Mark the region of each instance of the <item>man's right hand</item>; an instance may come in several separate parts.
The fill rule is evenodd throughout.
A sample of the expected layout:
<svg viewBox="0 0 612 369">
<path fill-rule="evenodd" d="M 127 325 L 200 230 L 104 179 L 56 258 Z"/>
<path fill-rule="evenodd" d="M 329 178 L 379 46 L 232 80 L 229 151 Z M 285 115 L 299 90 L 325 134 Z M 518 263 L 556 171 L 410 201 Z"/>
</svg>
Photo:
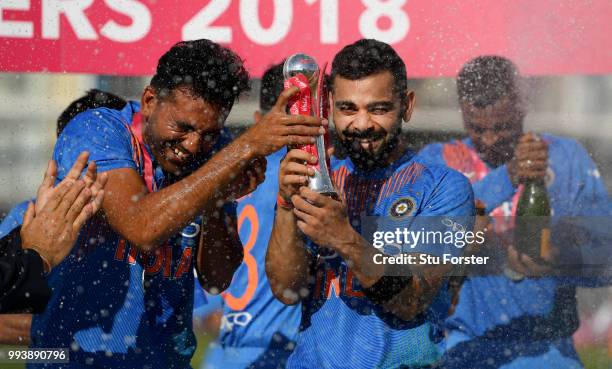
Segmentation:
<svg viewBox="0 0 612 369">
<path fill-rule="evenodd" d="M 288 204 L 293 195 L 299 195 L 299 191 L 300 187 L 308 185 L 309 177 L 314 176 L 314 169 L 306 165 L 306 163 L 316 164 L 317 158 L 303 150 L 299 149 L 291 149 L 280 163 L 279 176 L 279 194 Z"/>
<path fill-rule="evenodd" d="M 533 133 L 527 133 L 521 137 L 515 149 L 514 156 L 508 164 L 508 172 L 513 183 L 515 184 L 523 183 L 528 180 L 545 178 L 548 165 L 548 149 L 546 143 Z"/>
<path fill-rule="evenodd" d="M 241 145 L 248 145 L 254 150 L 253 157 L 261 157 L 269 155 L 279 150 L 284 146 L 290 146 L 312 144 L 315 142 L 315 137 L 325 132 L 323 126 L 327 121 L 313 116 L 295 115 L 290 115 L 286 113 L 286 107 L 291 97 L 300 90 L 296 87 L 283 91 L 278 98 L 274 107 L 256 123 L 237 139 L 236 142 Z"/>
</svg>

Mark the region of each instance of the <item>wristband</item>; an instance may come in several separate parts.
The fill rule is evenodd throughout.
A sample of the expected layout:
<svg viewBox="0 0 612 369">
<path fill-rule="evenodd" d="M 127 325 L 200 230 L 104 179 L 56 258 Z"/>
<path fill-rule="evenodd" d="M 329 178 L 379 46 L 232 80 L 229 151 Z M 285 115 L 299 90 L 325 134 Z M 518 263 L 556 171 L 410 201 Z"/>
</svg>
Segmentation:
<svg viewBox="0 0 612 369">
<path fill-rule="evenodd" d="M 363 290 L 366 297 L 376 304 L 383 304 L 387 302 L 408 286 L 412 279 L 412 276 L 383 276 L 372 286 Z"/>
<path fill-rule="evenodd" d="M 286 210 L 292 210 L 294 207 L 292 203 L 291 202 L 287 202 L 280 194 L 277 194 L 277 205 L 282 208 Z"/>
</svg>

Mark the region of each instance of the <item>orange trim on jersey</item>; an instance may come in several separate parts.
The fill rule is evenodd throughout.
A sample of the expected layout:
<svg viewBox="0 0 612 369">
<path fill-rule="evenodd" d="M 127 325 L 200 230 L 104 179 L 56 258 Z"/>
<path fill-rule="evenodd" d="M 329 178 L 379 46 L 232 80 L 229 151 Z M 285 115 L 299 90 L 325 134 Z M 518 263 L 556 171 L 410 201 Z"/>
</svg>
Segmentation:
<svg viewBox="0 0 612 369">
<path fill-rule="evenodd" d="M 247 242 L 243 244 L 244 254 L 243 261 L 246 266 L 248 271 L 247 280 L 247 286 L 242 295 L 238 297 L 234 296 L 228 291 L 221 294 L 227 304 L 232 310 L 239 311 L 244 310 L 253 297 L 255 293 L 258 283 L 258 270 L 256 258 L 250 253 L 256 242 L 259 231 L 259 222 L 257 212 L 253 205 L 247 204 L 242 210 L 238 218 L 238 233 L 247 218 L 251 226 L 250 233 Z"/>
</svg>

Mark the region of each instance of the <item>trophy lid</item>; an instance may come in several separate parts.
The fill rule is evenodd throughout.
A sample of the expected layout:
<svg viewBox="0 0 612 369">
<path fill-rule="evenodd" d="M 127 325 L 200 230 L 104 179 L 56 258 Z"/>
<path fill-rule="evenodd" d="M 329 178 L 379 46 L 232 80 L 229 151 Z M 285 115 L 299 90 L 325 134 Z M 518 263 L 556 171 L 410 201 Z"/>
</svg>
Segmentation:
<svg viewBox="0 0 612 369">
<path fill-rule="evenodd" d="M 286 59 L 283 68 L 283 75 L 286 80 L 298 74 L 303 74 L 308 80 L 310 84 L 316 83 L 319 76 L 320 71 L 319 67 L 314 58 L 308 55 L 302 53 L 298 53 L 292 55 Z"/>
</svg>

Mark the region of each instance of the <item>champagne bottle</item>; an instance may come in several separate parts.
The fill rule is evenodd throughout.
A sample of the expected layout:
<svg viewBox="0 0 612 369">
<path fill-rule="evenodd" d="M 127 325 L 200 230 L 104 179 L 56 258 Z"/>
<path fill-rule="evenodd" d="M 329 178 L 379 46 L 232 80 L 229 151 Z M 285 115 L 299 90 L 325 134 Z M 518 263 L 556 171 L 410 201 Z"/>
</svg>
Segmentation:
<svg viewBox="0 0 612 369">
<path fill-rule="evenodd" d="M 550 222 L 551 210 L 547 190 L 543 179 L 532 179 L 524 183 L 524 188 L 517 205 L 516 214 L 516 221 L 514 233 L 514 245 L 517 251 L 526 254 L 534 259 L 548 259 L 551 253 L 550 236 Z"/>
</svg>

